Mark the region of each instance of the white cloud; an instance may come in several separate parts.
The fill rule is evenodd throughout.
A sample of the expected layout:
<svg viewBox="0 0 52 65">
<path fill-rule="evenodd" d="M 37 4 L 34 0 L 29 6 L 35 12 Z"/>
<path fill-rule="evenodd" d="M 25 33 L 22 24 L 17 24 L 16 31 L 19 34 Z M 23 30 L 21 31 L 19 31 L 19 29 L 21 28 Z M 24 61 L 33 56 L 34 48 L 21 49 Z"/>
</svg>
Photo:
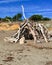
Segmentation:
<svg viewBox="0 0 52 65">
<path fill-rule="evenodd" d="M 39 9 L 35 11 L 41 11 L 39 12 L 44 11 L 52 11 L 52 9 Z"/>
<path fill-rule="evenodd" d="M 0 7 L 0 12 L 4 13 L 7 12 L 21 12 L 21 8 L 19 7 L 7 7 L 3 8 L 5 7 Z"/>
<path fill-rule="evenodd" d="M 52 12 L 48 11 L 50 12 L 43 12 L 40 14 L 52 14 Z"/>
<path fill-rule="evenodd" d="M 52 9 L 44 9 L 33 7 L 35 8 L 27 8 L 27 11 L 34 12 L 44 12 L 47 11 L 45 12 L 52 11 Z"/>
<path fill-rule="evenodd" d="M 31 4 L 33 5 L 28 5 L 24 6 L 25 10 L 25 12 L 47 12 L 52 11 L 52 8 L 43 8 L 37 5 L 35 5 Z"/>
<path fill-rule="evenodd" d="M 24 1 L 31 1 L 29 0 L 4 0 L 0 1 L 0 3 L 6 3 L 15 2 L 19 1 L 17 2 Z"/>
<path fill-rule="evenodd" d="M 16 0 L 3 0 L 1 1 L 0 2 L 1 3 L 6 3 L 14 1 L 18 1 Z"/>
</svg>

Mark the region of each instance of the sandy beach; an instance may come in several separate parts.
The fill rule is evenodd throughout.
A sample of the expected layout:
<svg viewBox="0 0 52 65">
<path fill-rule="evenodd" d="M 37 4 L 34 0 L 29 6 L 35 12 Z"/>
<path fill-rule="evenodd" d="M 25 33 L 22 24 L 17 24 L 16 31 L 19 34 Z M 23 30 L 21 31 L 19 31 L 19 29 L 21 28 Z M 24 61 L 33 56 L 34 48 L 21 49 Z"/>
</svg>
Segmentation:
<svg viewBox="0 0 52 65">
<path fill-rule="evenodd" d="M 11 35 L 15 33 L 17 31 L 0 31 L 0 65 L 52 65 L 52 49 L 48 49 L 42 48 L 44 49 L 39 49 L 34 47 L 27 43 L 32 43 L 33 45 L 33 41 L 29 41 L 26 43 L 22 45 L 21 45 L 18 43 L 12 43 L 6 42 L 5 43 L 4 38 Z M 13 33 L 12 34 L 12 32 L 13 32 Z M 51 43 L 52 43 L 52 42 L 51 41 Z"/>
<path fill-rule="evenodd" d="M 52 0 L 0 0 L 0 65 L 52 65 Z"/>
</svg>

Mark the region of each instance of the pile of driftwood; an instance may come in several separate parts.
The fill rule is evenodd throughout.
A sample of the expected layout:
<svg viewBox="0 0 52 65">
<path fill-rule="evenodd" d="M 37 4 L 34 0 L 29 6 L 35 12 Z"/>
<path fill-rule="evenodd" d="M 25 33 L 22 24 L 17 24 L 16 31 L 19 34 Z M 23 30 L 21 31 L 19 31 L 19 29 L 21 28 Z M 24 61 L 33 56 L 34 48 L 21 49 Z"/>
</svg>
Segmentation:
<svg viewBox="0 0 52 65">
<path fill-rule="evenodd" d="M 11 42 L 15 42 L 15 43 L 21 40 L 22 43 L 22 40 L 28 40 L 29 38 L 30 40 L 34 40 L 34 42 L 36 42 L 39 41 L 43 39 L 45 40 L 45 42 L 48 42 L 48 38 L 49 38 L 48 31 L 47 28 L 44 25 L 39 23 L 37 24 L 37 23 L 31 23 L 31 22 L 29 22 L 29 20 L 25 20 L 25 22 L 20 26 L 19 30 L 17 31 L 17 33 L 14 34 L 12 37 L 6 37 L 7 40 Z M 23 39 L 21 40 L 21 39 Z"/>
<path fill-rule="evenodd" d="M 48 41 L 48 39 L 49 37 L 47 28 L 42 24 L 41 23 L 37 23 L 31 22 L 27 19 L 26 18 L 24 12 L 24 7 L 22 5 L 23 15 L 25 19 L 24 23 L 20 26 L 19 30 L 11 37 L 7 37 L 4 39 L 11 42 L 15 42 L 15 43 L 19 41 L 21 42 L 19 43 L 23 43 L 25 41 L 23 40 L 30 39 L 32 40 L 33 39 L 35 44 L 36 43 L 38 42 L 36 41 L 41 41 L 42 39 L 45 40 L 46 44 Z"/>
</svg>

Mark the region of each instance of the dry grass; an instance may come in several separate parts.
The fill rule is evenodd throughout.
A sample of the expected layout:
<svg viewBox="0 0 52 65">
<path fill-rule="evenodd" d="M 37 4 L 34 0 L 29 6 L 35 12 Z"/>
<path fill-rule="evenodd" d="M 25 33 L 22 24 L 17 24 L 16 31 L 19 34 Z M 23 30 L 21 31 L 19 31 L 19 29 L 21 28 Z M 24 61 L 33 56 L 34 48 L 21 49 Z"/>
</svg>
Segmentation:
<svg viewBox="0 0 52 65">
<path fill-rule="evenodd" d="M 2 22 L 1 24 L 0 22 L 0 31 L 3 30 L 15 30 L 19 28 L 20 27 L 19 24 L 15 23 L 6 23 Z M 44 24 L 46 26 L 48 24 L 50 24 L 50 27 L 48 27 L 48 30 L 52 30 L 52 21 L 45 21 L 41 22 L 38 22 Z M 20 22 L 20 24 L 21 24 L 21 23 Z"/>
<path fill-rule="evenodd" d="M 0 32 L 2 30 L 6 31 L 4 30 L 15 30 L 19 28 L 20 26 L 18 24 L 14 24 L 10 23 L 11 24 L 5 23 L 1 23 L 0 26 Z"/>
<path fill-rule="evenodd" d="M 52 27 L 49 27 L 48 30 L 51 31 L 52 29 Z"/>
</svg>

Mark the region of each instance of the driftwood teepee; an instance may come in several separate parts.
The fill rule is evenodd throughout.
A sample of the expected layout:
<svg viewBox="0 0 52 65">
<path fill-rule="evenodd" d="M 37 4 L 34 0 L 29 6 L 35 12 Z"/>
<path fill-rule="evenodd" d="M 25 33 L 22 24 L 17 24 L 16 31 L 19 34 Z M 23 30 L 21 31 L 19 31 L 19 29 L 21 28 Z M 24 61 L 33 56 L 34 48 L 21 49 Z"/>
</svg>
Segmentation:
<svg viewBox="0 0 52 65">
<path fill-rule="evenodd" d="M 22 5 L 23 15 L 25 19 L 25 22 L 21 25 L 18 31 L 11 37 L 7 37 L 6 36 L 5 41 L 6 39 L 11 42 L 15 42 L 15 44 L 18 40 L 19 41 L 24 35 L 25 39 L 27 39 L 25 38 L 30 39 L 30 38 L 34 39 L 34 42 L 37 42 L 37 40 L 40 40 L 38 39 L 43 38 L 47 43 L 48 41 L 48 35 L 47 30 L 44 25 L 43 25 L 39 23 L 35 23 L 33 27 L 32 23 L 30 23 L 28 19 L 26 19 L 24 12 L 24 7 Z"/>
</svg>

